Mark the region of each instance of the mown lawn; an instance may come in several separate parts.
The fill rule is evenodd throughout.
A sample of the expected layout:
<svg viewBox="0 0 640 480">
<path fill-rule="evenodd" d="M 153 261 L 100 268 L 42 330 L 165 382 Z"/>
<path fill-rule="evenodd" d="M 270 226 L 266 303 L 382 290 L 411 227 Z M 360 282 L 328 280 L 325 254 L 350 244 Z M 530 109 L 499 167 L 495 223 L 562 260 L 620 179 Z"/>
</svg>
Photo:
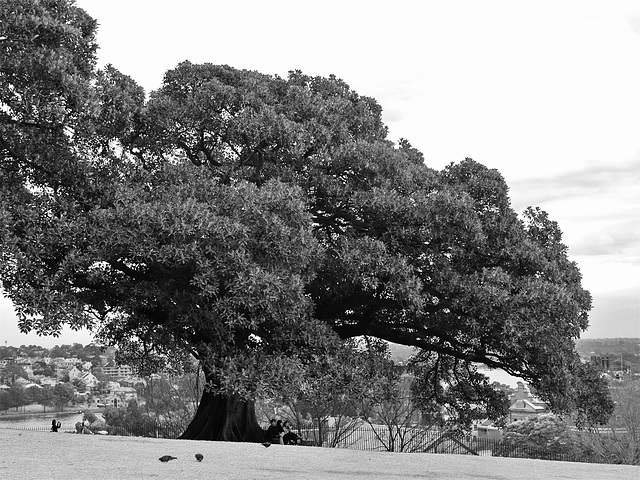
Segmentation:
<svg viewBox="0 0 640 480">
<path fill-rule="evenodd" d="M 49 479 L 89 480 L 116 479 L 221 479 L 241 480 L 264 479 L 347 479 L 351 480 L 388 479 L 514 479 L 533 480 L 574 479 L 623 480 L 640 478 L 640 468 L 632 466 L 619 466 L 470 456 L 464 455 L 377 453 L 352 450 L 274 445 L 268 448 L 255 444 L 155 439 L 132 437 L 96 436 L 0 429 L 0 479 L 13 480 Z M 162 463 L 157 459 L 163 455 L 171 455 L 179 458 L 168 463 Z M 201 464 L 195 460 L 196 452 L 205 455 Z"/>
</svg>

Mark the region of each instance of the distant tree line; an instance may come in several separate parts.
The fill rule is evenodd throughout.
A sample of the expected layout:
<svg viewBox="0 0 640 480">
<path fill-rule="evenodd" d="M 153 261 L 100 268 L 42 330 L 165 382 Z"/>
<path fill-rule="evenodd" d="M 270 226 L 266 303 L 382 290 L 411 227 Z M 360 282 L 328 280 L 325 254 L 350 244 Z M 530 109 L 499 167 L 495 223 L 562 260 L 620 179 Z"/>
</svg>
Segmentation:
<svg viewBox="0 0 640 480">
<path fill-rule="evenodd" d="M 43 412 L 47 412 L 47 408 L 62 411 L 65 406 L 74 401 L 75 397 L 75 393 L 74 386 L 70 383 L 60 383 L 51 388 L 34 386 L 27 388 L 19 384 L 15 384 L 7 389 L 0 390 L 0 410 L 5 412 L 10 409 L 14 408 L 16 412 L 28 405 L 34 404 L 39 404 L 43 406 Z"/>
<path fill-rule="evenodd" d="M 71 345 L 64 344 L 50 348 L 34 345 L 21 345 L 20 347 L 8 346 L 0 346 L 0 360 L 19 357 L 40 357 L 63 358 L 77 358 L 83 361 L 91 361 L 104 352 L 101 347 L 93 344 L 84 346 L 78 342 Z"/>
</svg>

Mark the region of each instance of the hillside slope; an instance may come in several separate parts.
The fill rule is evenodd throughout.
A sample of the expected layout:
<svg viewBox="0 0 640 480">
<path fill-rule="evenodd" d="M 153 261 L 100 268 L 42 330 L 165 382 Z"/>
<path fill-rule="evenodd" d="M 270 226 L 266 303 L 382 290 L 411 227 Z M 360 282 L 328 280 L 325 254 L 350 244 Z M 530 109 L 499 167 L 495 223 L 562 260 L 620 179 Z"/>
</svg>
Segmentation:
<svg viewBox="0 0 640 480">
<path fill-rule="evenodd" d="M 130 479 L 142 480 L 151 478 L 248 480 L 255 479 L 310 479 L 379 480 L 420 478 L 456 480 L 478 479 L 501 480 L 517 478 L 534 480 L 567 479 L 629 480 L 638 478 L 639 467 L 571 463 L 456 455 L 381 453 L 326 448 L 273 446 L 265 448 L 259 444 L 234 443 L 96 436 L 0 429 L 0 479 L 23 480 L 38 478 L 59 479 L 125 480 Z M 161 463 L 158 459 L 162 454 L 178 457 L 169 463 Z M 195 460 L 196 452 L 205 455 L 201 464 Z"/>
</svg>

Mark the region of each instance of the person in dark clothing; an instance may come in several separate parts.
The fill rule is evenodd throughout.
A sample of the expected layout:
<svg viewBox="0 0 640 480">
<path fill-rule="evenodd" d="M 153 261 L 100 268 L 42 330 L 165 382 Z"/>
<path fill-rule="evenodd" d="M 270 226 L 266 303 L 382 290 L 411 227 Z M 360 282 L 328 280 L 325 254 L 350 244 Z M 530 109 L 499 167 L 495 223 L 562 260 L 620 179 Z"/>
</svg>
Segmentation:
<svg viewBox="0 0 640 480">
<path fill-rule="evenodd" d="M 276 423 L 276 429 L 278 433 L 277 432 L 276 438 L 276 442 L 282 443 L 282 435 L 284 435 L 284 428 L 282 428 L 282 420 L 278 420 Z"/>
<path fill-rule="evenodd" d="M 283 425 L 282 424 L 283 429 L 283 433 L 281 437 L 282 441 L 281 443 L 285 445 L 297 445 L 300 441 L 298 436 L 292 429 L 289 421 L 285 421 Z"/>
<path fill-rule="evenodd" d="M 51 432 L 58 432 L 58 430 L 61 426 L 61 422 L 56 422 L 56 419 L 53 419 L 52 422 L 51 428 Z"/>
<path fill-rule="evenodd" d="M 279 428 L 278 424 L 275 418 L 270 419 L 270 425 L 267 430 L 265 436 L 265 441 L 272 443 L 280 443 L 280 435 L 281 427 Z"/>
</svg>

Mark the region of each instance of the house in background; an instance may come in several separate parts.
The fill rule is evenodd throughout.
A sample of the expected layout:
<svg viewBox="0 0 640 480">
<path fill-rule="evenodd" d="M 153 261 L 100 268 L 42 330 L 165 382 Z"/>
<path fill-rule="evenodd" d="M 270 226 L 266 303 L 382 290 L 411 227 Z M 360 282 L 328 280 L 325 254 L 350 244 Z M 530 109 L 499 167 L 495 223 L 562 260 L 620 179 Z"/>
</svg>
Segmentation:
<svg viewBox="0 0 640 480">
<path fill-rule="evenodd" d="M 111 390 L 105 399 L 103 403 L 107 406 L 118 407 L 126 407 L 131 400 L 137 400 L 137 393 L 135 389 L 130 387 L 119 387 Z"/>
<path fill-rule="evenodd" d="M 27 375 L 30 380 L 32 380 L 35 378 L 34 374 L 34 370 L 32 364 L 28 363 L 30 364 L 23 364 L 21 365 L 23 369 Z"/>
<path fill-rule="evenodd" d="M 25 383 L 24 385 L 23 383 L 23 388 L 27 389 L 32 388 L 34 387 L 39 389 L 43 389 L 43 387 L 41 384 L 35 383 Z"/>
<path fill-rule="evenodd" d="M 511 422 L 550 412 L 547 404 L 532 394 L 528 386 L 519 381 L 517 384 L 517 390 L 511 399 L 512 404 L 509 409 L 509 422 Z"/>
<path fill-rule="evenodd" d="M 478 439 L 491 440 L 499 440 L 502 436 L 502 432 L 499 428 L 494 425 L 492 421 L 488 419 L 485 419 L 480 421 L 474 422 L 473 427 L 472 435 Z"/>
<path fill-rule="evenodd" d="M 133 376 L 133 371 L 131 367 L 126 365 L 116 365 L 112 359 L 110 362 L 102 367 L 102 373 L 114 380 L 118 380 L 124 378 L 128 378 Z"/>
<path fill-rule="evenodd" d="M 108 392 L 111 392 L 117 389 L 121 388 L 121 384 L 119 382 L 111 381 L 107 381 L 105 386 Z"/>
<path fill-rule="evenodd" d="M 75 366 L 73 366 L 68 370 L 67 374 L 68 372 L 69 381 L 72 381 L 76 379 L 82 379 L 82 378 L 85 373 L 80 370 Z"/>
<path fill-rule="evenodd" d="M 43 386 L 54 387 L 59 383 L 60 383 L 57 378 L 48 377 L 44 376 L 35 376 L 36 380 L 40 383 L 39 384 Z"/>
<path fill-rule="evenodd" d="M 81 378 L 81 379 L 84 383 L 88 389 L 93 389 L 97 387 L 99 383 L 99 380 L 91 373 L 85 373 Z"/>
</svg>

